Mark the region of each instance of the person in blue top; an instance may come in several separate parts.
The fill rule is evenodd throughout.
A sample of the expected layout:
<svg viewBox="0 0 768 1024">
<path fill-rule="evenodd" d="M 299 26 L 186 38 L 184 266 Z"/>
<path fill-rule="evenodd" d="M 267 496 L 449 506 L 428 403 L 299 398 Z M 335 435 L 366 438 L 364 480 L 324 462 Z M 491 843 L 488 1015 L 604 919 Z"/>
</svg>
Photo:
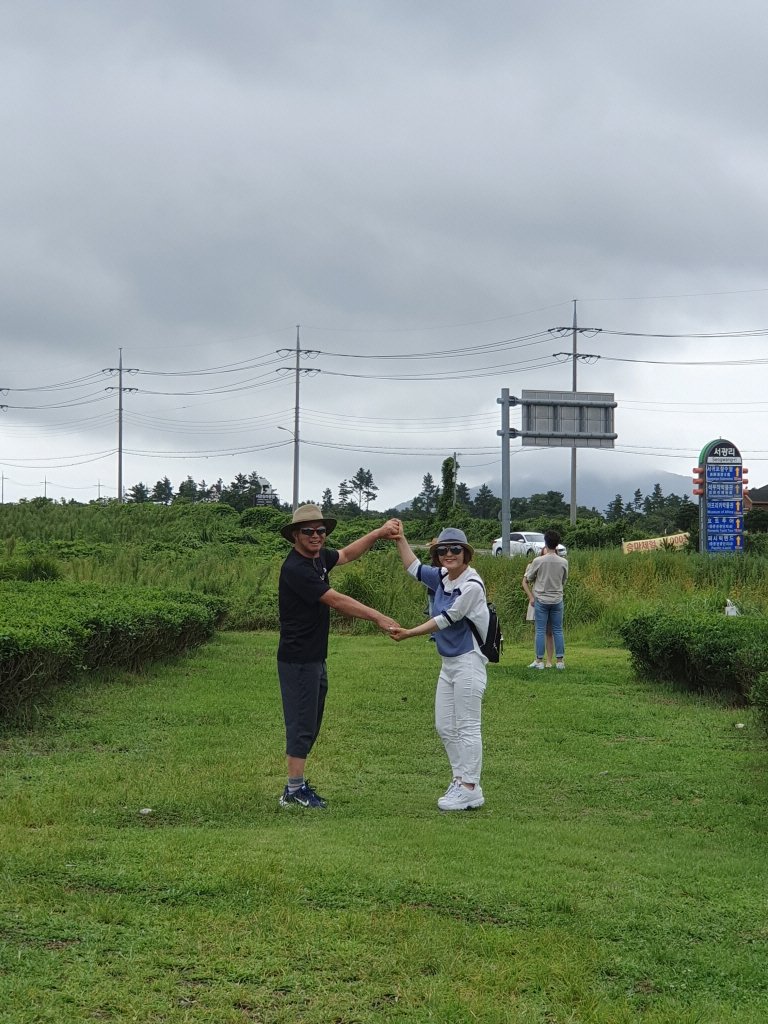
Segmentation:
<svg viewBox="0 0 768 1024">
<path fill-rule="evenodd" d="M 423 565 L 413 552 L 402 533 L 394 537 L 402 563 L 407 572 L 426 587 L 430 596 L 430 619 L 410 629 L 399 626 L 389 627 L 389 635 L 397 641 L 433 633 L 442 662 L 435 696 L 435 725 L 451 765 L 452 777 L 447 790 L 437 803 L 442 811 L 457 811 L 481 807 L 485 801 L 480 783 L 482 763 L 481 708 L 487 681 L 486 661 L 469 623 L 473 622 L 481 638 L 487 634 L 489 617 L 483 580 L 470 565 L 474 552 L 463 531 L 446 527 L 430 546 L 431 565 Z"/>
</svg>

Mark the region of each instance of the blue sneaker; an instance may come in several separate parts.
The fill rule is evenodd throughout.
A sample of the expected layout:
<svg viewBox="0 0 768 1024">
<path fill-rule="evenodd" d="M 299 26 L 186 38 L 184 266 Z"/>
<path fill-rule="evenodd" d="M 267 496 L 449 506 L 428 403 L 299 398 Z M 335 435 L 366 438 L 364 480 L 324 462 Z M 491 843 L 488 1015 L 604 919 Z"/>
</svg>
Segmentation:
<svg viewBox="0 0 768 1024">
<path fill-rule="evenodd" d="M 296 805 L 304 807 L 320 809 L 326 808 L 327 802 L 321 797 L 316 792 L 306 780 L 303 785 L 297 790 L 292 793 L 290 793 L 287 784 L 279 801 L 280 806 L 283 807 Z"/>
</svg>

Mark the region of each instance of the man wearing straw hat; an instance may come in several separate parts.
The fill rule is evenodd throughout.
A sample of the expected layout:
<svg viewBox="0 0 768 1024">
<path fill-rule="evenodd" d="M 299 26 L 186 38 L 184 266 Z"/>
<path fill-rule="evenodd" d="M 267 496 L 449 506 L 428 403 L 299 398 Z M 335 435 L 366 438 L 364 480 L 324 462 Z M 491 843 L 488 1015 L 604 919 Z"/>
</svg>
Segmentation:
<svg viewBox="0 0 768 1024">
<path fill-rule="evenodd" d="M 320 730 L 328 686 L 326 662 L 331 608 L 348 616 L 372 621 L 385 632 L 398 625 L 393 619 L 330 587 L 328 576 L 333 567 L 354 561 L 369 550 L 378 539 L 394 539 L 402 531 L 399 520 L 391 520 L 338 551 L 325 549 L 325 539 L 336 526 L 336 519 L 325 517 L 318 505 L 306 504 L 295 509 L 291 522 L 279 531 L 294 546 L 282 565 L 279 582 L 280 637 L 277 658 L 285 725 L 288 780 L 279 804 L 322 809 L 327 803 L 309 784 L 304 775 L 306 761 Z"/>
</svg>

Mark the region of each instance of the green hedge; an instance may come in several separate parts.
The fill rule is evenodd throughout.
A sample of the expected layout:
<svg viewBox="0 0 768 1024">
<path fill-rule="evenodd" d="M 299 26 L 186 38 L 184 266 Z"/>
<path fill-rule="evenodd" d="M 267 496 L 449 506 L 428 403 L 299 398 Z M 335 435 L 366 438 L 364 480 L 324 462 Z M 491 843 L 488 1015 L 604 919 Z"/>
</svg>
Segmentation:
<svg viewBox="0 0 768 1024">
<path fill-rule="evenodd" d="M 173 655 L 208 640 L 224 611 L 222 601 L 186 592 L 173 592 L 127 586 L 109 586 L 55 582 L 4 582 L 0 583 L 0 714 L 17 713 L 21 707 L 51 685 L 68 679 L 76 673 L 115 665 L 135 670 L 153 659 Z"/>
<path fill-rule="evenodd" d="M 630 652 L 633 666 L 638 674 L 650 679 L 671 683 L 700 692 L 716 692 L 743 700 L 748 698 L 761 673 L 768 670 L 768 620 L 762 617 L 731 617 L 723 615 L 673 615 L 662 612 L 647 612 L 628 619 L 619 628 L 623 639 Z"/>
<path fill-rule="evenodd" d="M 750 698 L 761 720 L 766 733 L 768 733 L 768 671 L 760 673 L 750 692 Z"/>
</svg>

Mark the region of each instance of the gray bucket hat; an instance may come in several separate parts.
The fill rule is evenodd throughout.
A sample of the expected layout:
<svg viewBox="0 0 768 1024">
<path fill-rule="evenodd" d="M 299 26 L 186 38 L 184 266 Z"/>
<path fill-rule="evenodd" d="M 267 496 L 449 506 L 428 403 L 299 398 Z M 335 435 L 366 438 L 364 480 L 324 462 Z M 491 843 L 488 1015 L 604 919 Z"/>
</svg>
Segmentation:
<svg viewBox="0 0 768 1024">
<path fill-rule="evenodd" d="M 446 528 L 440 534 L 430 545 L 430 555 L 434 555 L 438 545 L 449 544 L 459 544 L 463 546 L 467 552 L 470 560 L 474 555 L 474 549 L 468 542 L 464 531 L 456 528 Z"/>
<path fill-rule="evenodd" d="M 321 521 L 326 527 L 328 534 L 331 533 L 337 524 L 337 519 L 324 516 L 320 507 L 314 504 L 306 504 L 300 506 L 293 512 L 293 516 L 291 522 L 280 528 L 281 535 L 287 540 L 292 543 L 294 540 L 293 532 L 296 527 L 311 522 Z"/>
</svg>

